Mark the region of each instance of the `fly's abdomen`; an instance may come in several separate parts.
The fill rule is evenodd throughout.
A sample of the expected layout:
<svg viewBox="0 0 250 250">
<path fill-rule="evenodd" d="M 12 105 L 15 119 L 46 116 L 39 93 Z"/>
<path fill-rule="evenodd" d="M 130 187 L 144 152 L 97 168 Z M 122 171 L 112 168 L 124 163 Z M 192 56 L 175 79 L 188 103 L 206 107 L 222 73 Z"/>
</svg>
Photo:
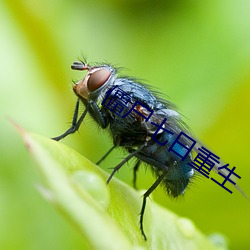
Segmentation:
<svg viewBox="0 0 250 250">
<path fill-rule="evenodd" d="M 143 161 L 150 165 L 153 172 L 157 177 L 164 173 L 165 173 L 165 177 L 162 182 L 162 184 L 165 188 L 169 195 L 176 197 L 184 193 L 185 190 L 190 182 L 191 179 L 194 174 L 192 167 L 187 163 L 191 161 L 192 157 L 189 153 L 184 160 L 179 156 L 175 153 L 182 155 L 186 152 L 181 146 L 175 146 L 173 151 L 170 146 L 176 141 L 176 136 L 164 131 L 164 132 L 158 135 L 156 139 L 161 143 L 166 145 L 161 145 L 152 139 L 148 146 L 143 149 L 137 157 Z"/>
</svg>

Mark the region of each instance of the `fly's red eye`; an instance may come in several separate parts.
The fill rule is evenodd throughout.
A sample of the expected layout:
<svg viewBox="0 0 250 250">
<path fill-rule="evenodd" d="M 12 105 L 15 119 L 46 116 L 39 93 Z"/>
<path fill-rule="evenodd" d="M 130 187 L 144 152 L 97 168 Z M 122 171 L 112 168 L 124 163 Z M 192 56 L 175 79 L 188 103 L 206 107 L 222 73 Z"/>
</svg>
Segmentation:
<svg viewBox="0 0 250 250">
<path fill-rule="evenodd" d="M 92 92 L 96 90 L 104 84 L 108 79 L 111 73 L 110 72 L 108 69 L 100 69 L 91 74 L 88 80 L 87 85 L 89 91 Z"/>
</svg>

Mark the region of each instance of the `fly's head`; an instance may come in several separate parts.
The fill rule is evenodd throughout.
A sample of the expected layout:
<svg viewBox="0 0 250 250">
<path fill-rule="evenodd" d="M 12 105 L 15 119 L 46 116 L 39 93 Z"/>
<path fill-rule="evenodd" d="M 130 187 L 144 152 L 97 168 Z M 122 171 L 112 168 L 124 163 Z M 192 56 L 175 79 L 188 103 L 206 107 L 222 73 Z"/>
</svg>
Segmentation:
<svg viewBox="0 0 250 250">
<path fill-rule="evenodd" d="M 76 95 L 82 99 L 82 98 L 86 100 L 91 99 L 90 96 L 94 96 L 94 95 L 98 96 L 101 91 L 102 90 L 113 81 L 114 77 L 116 76 L 115 69 L 112 67 L 108 65 L 94 66 L 89 66 L 88 64 L 81 62 L 74 62 L 71 67 L 72 69 L 77 70 L 86 70 L 88 71 L 85 77 L 74 85 L 73 89 Z"/>
</svg>

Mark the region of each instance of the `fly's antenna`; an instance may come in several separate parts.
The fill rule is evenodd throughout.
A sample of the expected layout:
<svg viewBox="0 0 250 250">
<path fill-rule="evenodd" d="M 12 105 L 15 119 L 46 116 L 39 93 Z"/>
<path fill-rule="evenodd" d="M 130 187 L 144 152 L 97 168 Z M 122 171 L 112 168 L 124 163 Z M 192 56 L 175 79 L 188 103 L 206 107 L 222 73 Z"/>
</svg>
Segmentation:
<svg viewBox="0 0 250 250">
<path fill-rule="evenodd" d="M 89 70 L 90 67 L 85 63 L 83 62 L 74 61 L 76 62 L 73 62 L 72 66 L 71 64 L 71 69 L 76 70 Z"/>
</svg>

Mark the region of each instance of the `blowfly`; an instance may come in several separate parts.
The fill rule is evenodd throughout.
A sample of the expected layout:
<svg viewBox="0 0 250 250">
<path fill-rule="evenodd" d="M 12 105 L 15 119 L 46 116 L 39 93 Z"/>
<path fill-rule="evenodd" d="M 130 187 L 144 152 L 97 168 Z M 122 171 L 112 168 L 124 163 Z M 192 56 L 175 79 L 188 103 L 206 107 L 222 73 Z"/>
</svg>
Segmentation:
<svg viewBox="0 0 250 250">
<path fill-rule="evenodd" d="M 132 78 L 124 77 L 118 77 L 118 70 L 107 64 L 91 66 L 84 62 L 74 62 L 71 68 L 74 70 L 80 70 L 87 71 L 87 75 L 73 86 L 73 90 L 77 97 L 75 109 L 71 127 L 63 134 L 52 139 L 57 141 L 78 130 L 87 113 L 88 113 L 101 128 L 109 131 L 113 139 L 113 146 L 107 153 L 98 163 L 102 161 L 114 148 L 119 147 L 125 148 L 128 154 L 121 163 L 115 166 L 110 176 L 107 181 L 108 184 L 115 173 L 127 162 L 132 158 L 136 158 L 136 162 L 134 168 L 134 186 L 136 178 L 136 172 L 142 163 L 148 165 L 157 179 L 148 190 L 144 193 L 140 216 L 140 229 L 145 240 L 146 240 L 146 235 L 143 228 L 143 219 L 147 198 L 155 189 L 161 183 L 168 194 L 173 197 L 176 197 L 183 194 L 194 177 L 195 169 L 190 163 L 194 158 L 194 152 L 198 154 L 199 143 L 192 138 L 186 126 L 182 121 L 180 115 L 173 104 L 161 98 L 146 85 L 139 82 Z M 213 170 L 218 171 L 218 159 L 209 150 L 207 154 L 213 159 Z M 79 109 L 80 101 L 85 107 L 84 111 L 79 117 Z M 222 168 L 221 173 L 228 174 L 228 169 L 224 170 Z M 209 163 L 204 170 L 208 172 Z"/>
</svg>

